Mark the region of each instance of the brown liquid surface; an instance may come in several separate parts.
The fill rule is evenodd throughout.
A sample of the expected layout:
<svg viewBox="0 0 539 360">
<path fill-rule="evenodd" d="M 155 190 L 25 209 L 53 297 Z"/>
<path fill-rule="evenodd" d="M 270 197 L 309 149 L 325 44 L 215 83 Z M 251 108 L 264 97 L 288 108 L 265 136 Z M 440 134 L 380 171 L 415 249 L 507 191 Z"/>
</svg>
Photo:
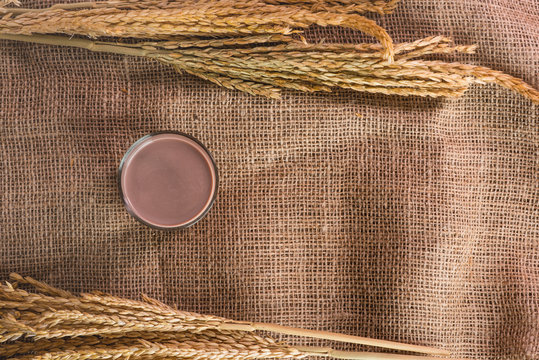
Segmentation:
<svg viewBox="0 0 539 360">
<path fill-rule="evenodd" d="M 121 182 L 123 194 L 126 204 L 134 214 L 147 223 L 160 227 L 175 227 L 187 224 L 199 217 L 211 203 L 216 185 L 216 173 L 210 157 L 202 147 L 191 139 L 175 134 L 159 134 L 148 139 L 132 151 L 125 160 L 122 171 Z"/>
</svg>

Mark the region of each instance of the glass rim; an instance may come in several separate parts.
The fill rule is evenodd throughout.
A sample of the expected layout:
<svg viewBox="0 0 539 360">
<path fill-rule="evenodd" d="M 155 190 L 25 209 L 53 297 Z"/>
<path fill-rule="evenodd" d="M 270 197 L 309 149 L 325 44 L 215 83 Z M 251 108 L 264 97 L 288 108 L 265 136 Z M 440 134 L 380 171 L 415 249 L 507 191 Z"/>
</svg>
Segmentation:
<svg viewBox="0 0 539 360">
<path fill-rule="evenodd" d="M 218 191 L 219 179 L 218 169 L 214 157 L 204 144 L 199 140 L 193 136 L 179 131 L 169 130 L 152 132 L 140 138 L 129 147 L 122 158 L 117 173 L 117 180 L 120 197 L 128 213 L 139 222 L 151 228 L 158 230 L 173 230 L 189 228 L 197 223 L 205 217 L 213 206 L 217 196 Z M 197 216 L 188 222 L 180 225 L 168 226 L 161 226 L 150 223 L 137 215 L 129 204 L 124 193 L 122 185 L 122 174 L 126 163 L 134 151 L 142 144 L 153 137 L 166 134 L 173 135 L 178 135 L 186 138 L 196 143 L 208 156 L 210 160 L 209 164 L 212 168 L 215 176 L 214 183 L 212 190 L 212 194 L 202 212 Z"/>
</svg>

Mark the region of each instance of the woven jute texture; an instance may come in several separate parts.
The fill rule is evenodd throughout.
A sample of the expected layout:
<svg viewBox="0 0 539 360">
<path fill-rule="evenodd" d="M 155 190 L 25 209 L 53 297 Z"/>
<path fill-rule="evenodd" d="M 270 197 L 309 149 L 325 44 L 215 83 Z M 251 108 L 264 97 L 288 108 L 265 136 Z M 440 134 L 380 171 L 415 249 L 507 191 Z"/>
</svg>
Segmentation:
<svg viewBox="0 0 539 360">
<path fill-rule="evenodd" d="M 15 271 L 73 291 L 102 290 L 133 298 L 142 292 L 184 309 L 239 319 L 264 321 L 442 347 L 461 355 L 478 359 L 539 359 L 539 107 L 505 89 L 493 86 L 475 86 L 461 99 L 441 100 L 389 97 L 341 91 L 328 95 L 308 95 L 290 91 L 278 102 L 223 89 L 145 59 L 92 53 L 83 50 L 0 41 L 0 279 Z M 220 170 L 220 187 L 217 201 L 207 217 L 191 229 L 169 232 L 152 230 L 131 219 L 121 202 L 117 186 L 117 169 L 124 152 L 138 138 L 155 130 L 179 130 L 199 138 L 212 151 Z M 404 0 L 395 13 L 377 20 L 400 42 L 438 34 L 452 36 L 457 43 L 479 43 L 478 54 L 458 59 L 484 65 L 518 76 L 539 88 L 539 2 L 535 0 Z M 308 38 L 353 42 L 371 40 L 346 29 L 310 29 Z M 25 6 L 47 6 L 53 2 L 23 1 Z"/>
</svg>

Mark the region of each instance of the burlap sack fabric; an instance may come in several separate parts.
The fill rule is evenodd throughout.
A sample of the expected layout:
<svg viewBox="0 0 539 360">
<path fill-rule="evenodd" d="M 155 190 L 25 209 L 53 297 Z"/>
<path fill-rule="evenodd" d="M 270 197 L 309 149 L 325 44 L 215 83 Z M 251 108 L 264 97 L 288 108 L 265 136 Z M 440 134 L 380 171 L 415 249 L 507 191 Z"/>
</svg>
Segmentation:
<svg viewBox="0 0 539 360">
<path fill-rule="evenodd" d="M 481 359 L 539 359 L 539 108 L 506 89 L 474 86 L 462 99 L 440 100 L 378 96 L 339 90 L 331 95 L 308 95 L 287 91 L 282 101 L 267 100 L 224 89 L 144 59 L 91 53 L 83 50 L 0 41 L 0 75 L 0 279 L 15 271 L 75 291 L 98 289 L 134 298 L 142 291 L 183 309 L 247 320 L 258 320 L 442 347 L 461 355 Z M 168 232 L 152 230 L 136 222 L 126 212 L 118 195 L 116 170 L 125 151 L 138 138 L 153 131 L 170 129 L 190 133 L 204 142 L 216 157 L 221 179 L 218 199 L 208 217 L 188 230 Z M 479 43 L 479 52 L 463 60 L 505 71 L 539 87 L 539 4 L 538 0 L 440 1 L 405 0 L 394 14 L 377 20 L 400 42 L 437 34 L 452 36 L 457 43 Z M 309 33 L 309 38 L 348 41 L 365 40 L 350 30 L 317 28 Z M 53 2 L 25 1 L 24 6 L 46 6 Z"/>
</svg>

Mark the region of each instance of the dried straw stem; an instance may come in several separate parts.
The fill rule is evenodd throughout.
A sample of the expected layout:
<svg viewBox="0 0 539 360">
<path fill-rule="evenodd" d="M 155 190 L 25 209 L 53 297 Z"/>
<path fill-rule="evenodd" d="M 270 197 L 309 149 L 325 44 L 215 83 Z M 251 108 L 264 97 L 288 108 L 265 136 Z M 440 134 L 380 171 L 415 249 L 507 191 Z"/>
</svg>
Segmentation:
<svg viewBox="0 0 539 360">
<path fill-rule="evenodd" d="M 0 20 L 0 31 L 4 33 L 23 34 L 65 33 L 73 35 L 134 37 L 150 38 L 155 36 L 166 37 L 197 34 L 206 35 L 261 34 L 265 33 L 276 34 L 291 34 L 290 26 L 280 24 L 275 17 L 270 21 L 251 21 L 249 12 L 255 9 L 234 8 L 229 1 L 217 1 L 208 6 L 185 6 L 180 8 L 129 10 L 112 7 L 69 11 L 60 9 L 53 9 L 37 12 L 24 13 L 14 18 L 8 15 Z M 278 13 L 274 7 L 270 7 L 267 11 Z"/>
<path fill-rule="evenodd" d="M 392 13 L 397 6 L 400 0 L 382 1 L 384 0 L 302 0 L 265 0 L 263 1 L 269 4 L 280 5 L 290 5 L 302 7 L 314 11 L 327 11 L 345 13 L 357 13 L 359 14 L 369 12 L 377 13 L 382 15 Z"/>
<path fill-rule="evenodd" d="M 242 53 L 287 52 L 285 53 L 300 52 L 307 52 L 311 54 L 317 53 L 330 54 L 338 53 L 338 56 L 344 56 L 344 53 L 351 57 L 369 57 L 382 58 L 383 47 L 379 44 L 342 44 L 326 43 L 310 44 L 300 41 L 293 40 L 285 44 L 269 46 L 259 46 L 247 49 L 242 49 Z M 470 45 L 450 46 L 451 39 L 441 36 L 422 38 L 413 42 L 401 43 L 394 46 L 395 52 L 395 58 L 401 58 L 405 56 L 408 58 L 418 57 L 422 55 L 438 53 L 466 53 L 470 54 L 474 53 L 477 47 L 476 45 Z"/>
<path fill-rule="evenodd" d="M 155 50 L 160 49 L 171 50 L 185 48 L 218 48 L 233 47 L 247 45 L 270 43 L 287 43 L 295 41 L 292 37 L 276 34 L 270 34 L 268 35 L 251 36 L 216 39 L 211 39 L 207 40 L 203 39 L 184 39 L 173 41 L 147 42 L 132 44 L 118 43 L 119 46 L 136 47 L 149 50 Z"/>
<path fill-rule="evenodd" d="M 154 303 L 142 302 L 118 298 L 110 295 L 102 294 L 82 294 L 76 297 L 66 292 L 62 296 L 58 295 L 54 296 L 54 291 L 63 291 L 53 288 L 49 289 L 39 288 L 45 294 L 37 294 L 29 293 L 21 289 L 14 288 L 10 284 L 0 285 L 0 311 L 8 311 L 15 310 L 21 312 L 20 318 L 30 322 L 38 318 L 43 321 L 53 316 L 52 314 L 72 311 L 76 315 L 81 313 L 100 314 L 107 314 L 114 317 L 123 318 L 127 320 L 147 319 L 148 318 L 173 324 L 181 322 L 187 323 L 200 321 L 206 324 L 219 324 L 226 319 L 218 317 L 180 311 L 167 306 Z M 12 276 L 21 283 L 26 283 L 37 286 L 35 280 L 28 278 L 23 279 L 17 275 Z M 31 322 L 30 327 L 35 326 Z"/>
<path fill-rule="evenodd" d="M 253 332 L 258 330 L 271 331 L 284 334 L 319 338 L 377 346 L 402 350 L 442 354 L 448 354 L 444 351 L 431 348 L 319 331 L 300 329 L 270 324 L 247 322 L 241 322 L 191 313 L 178 312 L 172 315 L 179 314 L 183 316 L 172 316 L 170 307 L 150 299 L 145 302 L 122 299 L 103 294 L 83 294 L 79 297 L 37 282 L 31 279 L 13 275 L 12 277 L 20 283 L 30 284 L 47 294 L 30 294 L 9 284 L 0 287 L 0 310 L 4 314 L 0 322 L 0 342 L 15 341 L 24 336 L 33 340 L 97 336 L 107 336 L 115 338 L 127 334 L 151 333 L 158 337 L 173 332 L 189 332 L 196 335 L 211 330 L 225 334 L 241 332 Z M 121 309 L 122 313 L 106 315 L 94 312 L 101 308 L 109 308 L 109 313 L 114 313 Z M 260 342 L 258 337 L 250 337 L 251 343 Z M 94 311 L 76 310 L 82 306 Z M 52 305 L 48 309 L 45 304 L 48 301 Z M 274 343 L 265 341 L 266 347 Z M 63 299 L 64 307 L 60 306 Z M 18 307 L 13 305 L 20 302 Z M 51 296 L 55 294 L 64 296 Z M 184 315 L 189 314 L 189 319 Z"/>
<path fill-rule="evenodd" d="M 74 35 L 134 37 L 156 37 L 201 34 L 227 35 L 236 34 L 290 34 L 293 28 L 306 28 L 312 25 L 328 26 L 329 25 L 347 27 L 364 32 L 377 38 L 384 48 L 384 58 L 391 61 L 394 53 L 392 40 L 386 31 L 373 21 L 357 14 L 338 14 L 327 12 L 315 12 L 296 7 L 277 6 L 269 5 L 256 1 L 250 1 L 246 7 L 237 7 L 229 0 L 222 0 L 210 3 L 206 6 L 184 6 L 179 9 L 159 9 L 127 10 L 116 8 L 106 8 L 75 10 L 52 9 L 47 11 L 23 13 L 14 18 L 7 16 L 0 20 L 0 32 L 12 34 L 27 34 L 63 33 Z"/>
<path fill-rule="evenodd" d="M 10 358 L 16 355 L 24 355 L 30 353 L 38 353 L 62 351 L 74 351 L 83 348 L 99 346 L 122 345 L 134 345 L 138 343 L 139 339 L 129 338 L 106 338 L 94 336 L 86 336 L 88 337 L 68 338 L 66 339 L 62 338 L 51 340 L 36 340 L 29 342 L 18 341 L 13 343 L 2 344 L 0 348 L 0 357 L 5 358 Z"/>
<path fill-rule="evenodd" d="M 434 357 L 362 352 L 355 352 L 337 351 L 330 348 L 302 347 L 293 347 L 283 344 L 268 346 L 253 345 L 249 346 L 239 343 L 221 342 L 196 338 L 190 341 L 173 341 L 160 343 L 143 340 L 139 340 L 138 344 L 123 344 L 107 346 L 98 345 L 92 346 L 84 346 L 67 350 L 59 350 L 19 356 L 9 360 L 80 360 L 131 359 L 212 359 L 216 360 L 223 359 L 264 359 L 271 358 L 300 359 L 311 356 L 329 357 L 343 359 L 368 360 L 444 360 Z"/>
<path fill-rule="evenodd" d="M 520 79 L 496 70 L 485 67 L 458 63 L 446 63 L 438 61 L 432 61 L 428 62 L 425 62 L 431 70 L 468 77 L 473 77 L 475 83 L 491 83 L 499 85 L 518 93 L 534 102 L 534 103 L 539 104 L 539 91 Z"/>
<path fill-rule="evenodd" d="M 399 79 L 399 80 L 358 76 L 332 77 L 330 73 L 307 73 L 304 75 L 300 75 L 282 71 L 246 70 L 245 68 L 228 65 L 222 66 L 203 64 L 199 64 L 199 69 L 208 69 L 211 71 L 220 71 L 231 76 L 243 79 L 253 79 L 257 81 L 278 86 L 282 82 L 284 87 L 288 87 L 287 84 L 295 84 L 299 82 L 325 86 L 325 88 L 315 88 L 311 86 L 310 91 L 328 91 L 333 87 L 339 87 L 352 89 L 360 91 L 388 94 L 413 95 L 438 97 L 441 96 L 460 96 L 467 86 L 467 82 L 461 79 L 460 83 L 451 84 L 433 81 Z M 188 66 L 196 66 L 192 62 L 188 62 Z"/>
<path fill-rule="evenodd" d="M 69 360 L 130 359 L 186 359 L 190 358 L 203 359 L 249 359 L 272 358 L 293 358 L 298 359 L 308 356 L 295 348 L 283 346 L 263 347 L 257 346 L 250 348 L 237 344 L 218 343 L 197 339 L 197 342 L 179 342 L 157 343 L 140 340 L 139 344 L 101 347 L 103 346 L 85 347 L 72 350 L 49 352 L 39 354 L 27 355 L 14 358 L 10 360 Z"/>
<path fill-rule="evenodd" d="M 369 12 L 377 13 L 382 15 L 392 13 L 397 6 L 400 0 L 392 0 L 388 1 L 380 0 L 282 0 L 264 0 L 263 2 L 269 5 L 280 5 L 300 7 L 314 12 L 321 11 L 340 13 L 354 13 L 361 14 Z M 56 4 L 46 9 L 7 8 L 1 9 L 5 12 L 9 12 L 16 15 L 31 12 L 43 12 L 49 10 L 56 10 L 60 9 L 69 10 L 113 8 L 134 10 L 141 9 L 165 9 L 178 8 L 183 6 L 190 5 L 197 2 L 191 0 L 187 1 L 141 0 L 143 1 L 129 0 L 111 0 L 109 1 L 83 2 L 76 3 Z M 1 7 L 13 3 L 20 6 L 19 1 L 10 1 L 0 5 Z M 209 1 L 207 0 L 198 2 L 199 5 Z"/>
<path fill-rule="evenodd" d="M 213 78 L 215 76 L 224 77 L 227 79 L 234 79 L 252 84 L 257 84 L 263 87 L 269 87 L 273 93 L 266 97 L 277 99 L 281 98 L 279 88 L 283 88 L 297 90 L 307 92 L 317 92 L 322 91 L 327 92 L 331 92 L 331 87 L 304 81 L 298 77 L 295 81 L 288 81 L 285 76 L 266 76 L 267 72 L 260 71 L 256 72 L 252 71 L 247 74 L 238 69 L 227 69 L 217 66 L 207 66 L 193 62 L 179 62 L 164 60 L 160 60 L 166 63 L 171 64 L 180 72 L 183 70 L 204 79 L 210 74 Z M 248 89 L 246 92 L 254 94 L 257 90 Z M 208 79 L 213 82 L 219 84 L 219 82 Z M 239 87 L 235 89 L 241 90 Z M 223 85 L 225 87 L 230 88 L 230 87 Z M 253 80 L 253 82 L 247 80 Z"/>
<path fill-rule="evenodd" d="M 199 71 L 191 68 L 182 68 L 178 66 L 174 66 L 178 72 L 186 71 L 186 72 L 224 87 L 228 89 L 241 91 L 253 95 L 260 96 L 264 96 L 268 98 L 277 99 L 281 99 L 281 92 L 279 88 L 267 84 L 254 82 L 225 76 L 217 73 Z"/>
<path fill-rule="evenodd" d="M 99 9 L 103 10 L 108 9 L 134 10 L 155 9 L 176 9 L 195 5 L 200 6 L 215 5 L 217 0 L 110 0 L 106 1 L 97 1 L 66 3 L 61 3 L 55 4 L 47 8 L 5 8 L 4 6 L 10 3 L 20 5 L 19 1 L 0 2 L 0 12 L 7 13 L 14 15 L 19 15 L 29 13 L 40 13 L 52 10 L 65 10 L 69 11 L 93 9 Z M 240 3 L 235 3 L 230 2 L 226 3 L 222 1 L 226 6 L 234 8 L 244 8 L 250 6 L 248 0 Z"/>
<path fill-rule="evenodd" d="M 317 77 L 305 75 L 304 76 L 283 72 L 271 72 L 259 70 L 253 71 L 246 71 L 242 68 L 229 66 L 223 67 L 199 64 L 200 71 L 205 71 L 202 69 L 209 69 L 215 71 L 220 71 L 231 76 L 246 79 L 253 79 L 260 82 L 288 88 L 297 89 L 294 84 L 301 82 L 304 84 L 315 84 L 318 88 L 310 85 L 309 90 L 301 89 L 304 91 L 330 91 L 332 87 L 338 87 L 373 93 L 380 93 L 388 95 L 417 96 L 427 96 L 432 97 L 449 96 L 453 97 L 462 95 L 467 88 L 467 83 L 464 83 L 459 86 L 435 82 L 408 81 L 404 80 L 394 81 L 389 80 L 364 77 L 349 77 L 338 79 L 327 78 L 322 75 L 316 74 Z M 192 62 L 187 66 L 196 66 Z"/>
<path fill-rule="evenodd" d="M 383 76 L 382 71 L 378 71 L 378 77 L 374 77 L 370 74 L 369 68 L 374 62 L 367 61 L 365 67 L 362 59 L 352 62 L 348 61 L 351 65 L 337 72 L 334 67 L 337 63 L 324 60 L 318 61 L 312 61 L 308 58 L 291 60 L 283 56 L 275 57 L 271 54 L 266 54 L 262 57 L 258 56 L 240 56 L 236 57 L 225 55 L 221 51 L 215 52 L 202 51 L 200 55 L 198 50 L 190 51 L 186 50 L 180 53 L 174 53 L 167 55 L 161 54 L 155 55 L 159 60 L 183 66 L 197 66 L 202 70 L 206 69 L 215 72 L 221 72 L 227 75 L 246 79 L 250 77 L 259 81 L 261 76 L 268 78 L 282 78 L 290 80 L 300 80 L 322 85 L 348 87 L 341 84 L 358 85 L 381 86 L 386 87 L 456 89 L 463 89 L 469 82 L 461 77 L 450 76 L 447 81 L 442 77 L 437 78 L 432 74 L 425 71 L 417 73 L 414 78 L 399 77 L 396 81 L 389 76 Z M 415 74 L 410 73 L 409 77 Z"/>
<path fill-rule="evenodd" d="M 329 348 L 321 348 L 297 346 L 296 348 L 301 351 L 304 352 L 310 356 L 327 357 L 338 359 L 363 360 L 449 360 L 444 358 L 428 356 L 405 355 L 384 353 L 364 352 L 340 351 Z M 467 359 L 451 359 L 454 360 L 469 360 Z"/>
<path fill-rule="evenodd" d="M 492 83 L 500 85 L 520 94 L 529 99 L 534 103 L 539 104 L 539 91 L 522 80 L 502 72 L 485 67 L 458 63 L 449 63 L 441 61 L 432 61 L 414 60 L 410 61 L 404 60 L 399 60 L 390 66 L 398 66 L 411 71 L 415 70 L 419 72 L 431 72 L 439 74 L 456 75 L 467 79 L 472 83 L 477 83 L 481 84 L 488 83 Z M 383 64 L 373 64 L 373 68 L 384 68 Z"/>
<path fill-rule="evenodd" d="M 38 353 L 62 351 L 74 351 L 87 348 L 115 346 L 130 346 L 140 344 L 139 340 L 146 340 L 152 342 L 199 342 L 199 341 L 229 344 L 240 344 L 245 347 L 252 347 L 256 346 L 271 347 L 276 346 L 276 342 L 273 338 L 259 336 L 252 333 L 240 331 L 221 331 L 208 330 L 195 333 L 189 332 L 132 332 L 117 334 L 103 334 L 99 336 L 85 336 L 81 337 L 34 340 L 30 342 L 17 341 L 13 343 L 3 344 L 0 348 L 0 357 L 11 357 L 15 355 L 24 355 L 28 353 Z"/>
<path fill-rule="evenodd" d="M 473 83 L 493 82 L 509 88 L 529 98 L 534 102 L 539 102 L 538 92 L 521 80 L 488 68 L 438 61 L 416 60 L 418 56 L 435 53 L 474 52 L 475 46 L 449 46 L 449 39 L 442 37 L 433 37 L 396 45 L 396 61 L 390 64 L 382 59 L 381 45 L 367 44 L 359 46 L 325 46 L 321 44 L 307 45 L 297 41 L 269 46 L 263 45 L 241 50 L 209 47 L 205 48 L 183 47 L 181 41 L 153 42 L 126 45 L 117 43 L 95 42 L 83 39 L 68 39 L 56 36 L 38 36 L 4 35 L 0 34 L 0 38 L 4 38 L 67 46 L 76 46 L 95 51 L 101 51 L 152 58 L 175 67 L 179 71 L 185 71 L 226 87 L 272 98 L 279 98 L 279 87 L 311 92 L 330 91 L 334 86 L 373 93 L 438 97 L 443 96 L 460 96 Z M 103 299 L 92 299 L 93 295 L 85 294 L 82 299 L 107 306 Z M 116 299 L 117 305 L 123 304 L 123 299 Z M 227 45 L 229 40 L 223 40 L 219 45 Z M 192 45 L 188 41 L 184 46 Z M 208 40 L 204 45 L 215 40 Z"/>
</svg>

